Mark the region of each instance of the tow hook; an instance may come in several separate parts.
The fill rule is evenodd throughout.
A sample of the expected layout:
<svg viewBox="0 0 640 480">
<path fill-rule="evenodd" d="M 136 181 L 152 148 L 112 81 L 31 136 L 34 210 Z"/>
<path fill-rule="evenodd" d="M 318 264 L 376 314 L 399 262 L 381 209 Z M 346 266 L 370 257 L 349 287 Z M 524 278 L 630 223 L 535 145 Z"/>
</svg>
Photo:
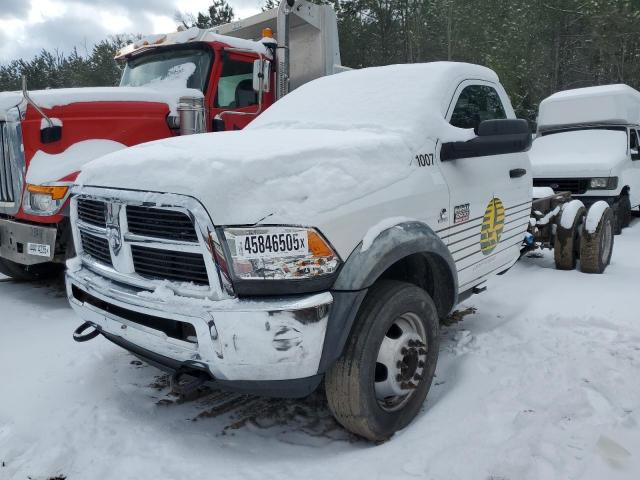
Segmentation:
<svg viewBox="0 0 640 480">
<path fill-rule="evenodd" d="M 73 338 L 75 341 L 80 343 L 89 341 L 98 336 L 100 332 L 94 324 L 87 322 L 85 322 L 76 329 L 73 333 Z M 94 329 L 88 333 L 84 333 L 89 327 Z"/>
<path fill-rule="evenodd" d="M 191 369 L 179 369 L 170 377 L 170 387 L 172 392 L 184 398 L 188 398 L 207 382 L 211 380 L 210 376 L 203 372 L 199 372 Z"/>
</svg>

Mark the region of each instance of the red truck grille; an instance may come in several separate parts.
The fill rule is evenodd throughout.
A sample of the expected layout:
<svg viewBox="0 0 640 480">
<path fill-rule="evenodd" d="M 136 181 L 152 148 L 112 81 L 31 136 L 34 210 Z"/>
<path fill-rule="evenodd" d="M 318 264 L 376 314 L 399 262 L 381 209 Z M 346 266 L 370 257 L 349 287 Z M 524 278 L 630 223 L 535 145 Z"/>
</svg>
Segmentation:
<svg viewBox="0 0 640 480">
<path fill-rule="evenodd" d="M 15 201 L 13 172 L 10 160 L 9 149 L 9 137 L 6 131 L 6 123 L 0 123 L 0 203 L 14 203 Z"/>
</svg>

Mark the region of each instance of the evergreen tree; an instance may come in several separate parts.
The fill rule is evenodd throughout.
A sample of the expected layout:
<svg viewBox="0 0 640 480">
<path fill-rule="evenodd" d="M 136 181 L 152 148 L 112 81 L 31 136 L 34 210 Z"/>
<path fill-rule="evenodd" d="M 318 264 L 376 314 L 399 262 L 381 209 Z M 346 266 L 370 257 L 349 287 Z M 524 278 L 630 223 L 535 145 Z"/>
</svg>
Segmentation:
<svg viewBox="0 0 640 480">
<path fill-rule="evenodd" d="M 228 4 L 226 0 L 213 0 L 212 4 L 208 9 L 208 13 L 199 13 L 195 25 L 199 28 L 205 29 L 224 24 L 229 23 L 234 20 L 234 12 L 232 7 Z"/>
</svg>

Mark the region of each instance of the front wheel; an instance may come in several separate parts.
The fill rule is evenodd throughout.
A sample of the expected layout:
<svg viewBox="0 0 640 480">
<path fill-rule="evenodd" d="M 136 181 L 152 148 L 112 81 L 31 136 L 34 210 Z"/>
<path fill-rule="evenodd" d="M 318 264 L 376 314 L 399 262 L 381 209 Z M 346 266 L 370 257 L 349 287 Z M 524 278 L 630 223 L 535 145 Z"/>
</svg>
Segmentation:
<svg viewBox="0 0 640 480">
<path fill-rule="evenodd" d="M 439 345 L 439 319 L 434 302 L 424 290 L 411 284 L 397 281 L 384 280 L 377 283 L 370 289 L 360 310 L 342 356 L 327 373 L 325 380 L 326 393 L 329 406 L 337 420 L 350 431 L 373 441 L 383 441 L 410 423 L 419 411 L 431 386 L 437 362 Z"/>
</svg>

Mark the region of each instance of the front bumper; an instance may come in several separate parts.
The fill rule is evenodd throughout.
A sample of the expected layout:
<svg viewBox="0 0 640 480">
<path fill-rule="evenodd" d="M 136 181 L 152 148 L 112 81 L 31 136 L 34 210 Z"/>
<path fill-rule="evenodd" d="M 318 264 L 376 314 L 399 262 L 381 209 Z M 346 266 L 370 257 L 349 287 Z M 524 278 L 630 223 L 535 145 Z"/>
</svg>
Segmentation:
<svg viewBox="0 0 640 480">
<path fill-rule="evenodd" d="M 181 368 L 205 371 L 213 380 L 247 382 L 278 381 L 304 379 L 317 375 L 323 350 L 329 316 L 333 302 L 332 294 L 327 292 L 290 298 L 230 299 L 217 301 L 196 299 L 145 291 L 108 280 L 79 265 L 68 269 L 66 276 L 67 293 L 72 307 L 83 320 L 90 323 L 115 343 L 152 354 L 156 362 L 173 370 Z"/>
<path fill-rule="evenodd" d="M 22 265 L 33 265 L 53 261 L 55 255 L 55 251 L 57 236 L 57 228 L 32 225 L 13 221 L 5 219 L 0 219 L 0 257 Z"/>
</svg>

